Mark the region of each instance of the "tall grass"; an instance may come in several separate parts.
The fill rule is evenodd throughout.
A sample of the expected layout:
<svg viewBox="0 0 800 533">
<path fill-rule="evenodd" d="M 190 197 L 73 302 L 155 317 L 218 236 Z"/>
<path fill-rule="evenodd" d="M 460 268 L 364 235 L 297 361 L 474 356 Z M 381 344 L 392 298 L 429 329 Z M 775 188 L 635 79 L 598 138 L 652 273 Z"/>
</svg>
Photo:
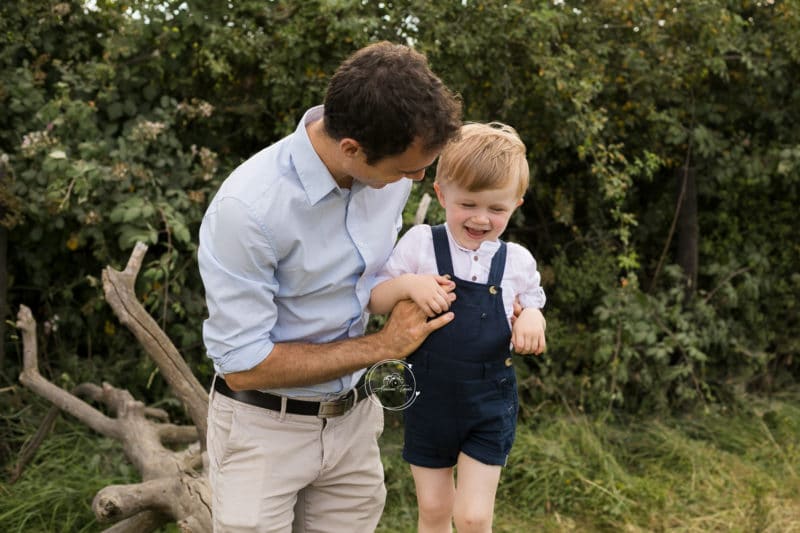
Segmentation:
<svg viewBox="0 0 800 533">
<path fill-rule="evenodd" d="M 521 424 L 509 462 L 503 473 L 498 493 L 494 531 L 512 533 L 533 531 L 644 532 L 664 531 L 697 532 L 800 532 L 800 397 L 766 399 L 750 398 L 736 408 L 725 408 L 667 418 L 614 419 L 563 412 L 540 418 L 537 424 Z M 398 430 L 390 427 L 385 434 L 384 456 L 389 497 L 379 530 L 384 533 L 414 531 L 416 518 L 412 479 L 397 450 Z"/>
<path fill-rule="evenodd" d="M 5 533 L 96 532 L 107 528 L 96 523 L 91 507 L 92 500 L 97 491 L 109 484 L 135 482 L 139 475 L 127 461 L 118 442 L 99 436 L 73 419 L 62 416 L 57 419 L 49 437 L 44 441 L 18 481 L 10 486 L 7 482 L 8 473 L 17 461 L 15 456 L 8 457 L 0 484 L 0 529 Z M 31 436 L 49 407 L 45 402 L 36 399 L 29 406 L 3 413 L 4 427 L 0 430 L 8 448 L 19 450 L 25 439 Z"/>
<path fill-rule="evenodd" d="M 769 399 L 746 397 L 737 406 L 671 417 L 629 418 L 593 417 L 564 410 L 521 423 L 508 466 L 504 469 L 498 493 L 494 530 L 499 533 L 544 532 L 727 532 L 800 533 L 800 394 Z M 95 522 L 90 506 L 95 493 L 106 484 L 136 482 L 137 474 L 125 460 L 117 443 L 96 435 L 69 417 L 62 416 L 19 482 L 8 486 L 6 474 L 0 482 L 0 523 L 3 532 L 94 532 L 106 529 Z M 387 413 L 382 445 L 388 497 L 378 533 L 403 533 L 416 531 L 416 506 L 413 483 L 407 466 L 401 458 L 402 427 L 398 413 Z M 48 408 L 44 402 L 38 401 L 4 410 L 0 435 L 8 449 L 19 449 Z M 4 473 L 16 460 L 7 456 Z"/>
</svg>

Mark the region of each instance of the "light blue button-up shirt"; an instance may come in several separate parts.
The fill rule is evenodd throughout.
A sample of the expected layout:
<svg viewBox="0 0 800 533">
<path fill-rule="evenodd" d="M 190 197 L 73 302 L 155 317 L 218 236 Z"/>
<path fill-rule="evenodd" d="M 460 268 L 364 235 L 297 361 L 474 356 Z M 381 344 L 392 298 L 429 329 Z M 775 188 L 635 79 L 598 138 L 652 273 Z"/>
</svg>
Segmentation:
<svg viewBox="0 0 800 533">
<path fill-rule="evenodd" d="M 307 111 L 295 132 L 251 157 L 231 173 L 214 197 L 201 223 L 198 262 L 204 284 L 209 315 L 202 328 L 207 352 L 219 374 L 249 370 L 268 357 L 276 343 L 295 341 L 321 343 L 364 335 L 368 318 L 367 305 L 376 274 L 390 255 L 402 223 L 402 214 L 412 183 L 404 179 L 376 190 L 354 181 L 351 189 L 340 189 L 312 146 L 305 127 L 322 116 L 323 109 L 320 105 Z M 363 370 L 335 380 L 307 387 L 269 391 L 290 396 L 323 398 L 340 394 L 353 387 Z"/>
</svg>

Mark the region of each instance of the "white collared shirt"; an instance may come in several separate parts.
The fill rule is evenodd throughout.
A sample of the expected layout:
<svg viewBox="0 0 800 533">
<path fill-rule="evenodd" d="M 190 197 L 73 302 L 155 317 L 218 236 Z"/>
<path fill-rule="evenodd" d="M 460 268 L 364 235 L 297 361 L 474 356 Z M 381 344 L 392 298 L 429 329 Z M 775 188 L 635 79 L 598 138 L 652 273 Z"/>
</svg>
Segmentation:
<svg viewBox="0 0 800 533">
<path fill-rule="evenodd" d="M 523 308 L 543 308 L 546 300 L 536 262 L 531 253 L 521 245 L 507 241 L 507 253 L 505 269 L 501 285 L 504 305 L 507 317 L 512 317 L 514 297 L 518 297 Z M 422 274 L 434 274 L 438 273 L 430 226 L 422 224 L 409 229 L 398 242 L 388 261 L 378 275 L 377 282 L 381 282 L 405 273 Z M 487 283 L 492 259 L 500 245 L 499 241 L 483 241 L 478 250 L 472 251 L 459 246 L 452 237 L 445 223 L 455 276 L 461 279 L 478 283 Z"/>
</svg>

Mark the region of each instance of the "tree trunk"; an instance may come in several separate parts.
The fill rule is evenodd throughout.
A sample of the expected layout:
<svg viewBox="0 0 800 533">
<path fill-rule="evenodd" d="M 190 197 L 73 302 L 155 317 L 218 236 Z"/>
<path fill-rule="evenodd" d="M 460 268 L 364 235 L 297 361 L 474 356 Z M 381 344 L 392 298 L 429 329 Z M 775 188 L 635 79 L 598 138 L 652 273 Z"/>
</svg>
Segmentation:
<svg viewBox="0 0 800 533">
<path fill-rule="evenodd" d="M 6 215 L 7 208 L 1 200 L 0 202 L 0 368 L 4 368 L 5 358 L 5 323 L 7 319 L 8 306 L 7 301 L 8 274 L 7 261 L 7 246 L 8 230 L 2 222 Z M 0 187 L 4 188 L 7 186 L 6 181 L 6 172 L 4 164 L 0 163 Z"/>
<path fill-rule="evenodd" d="M 681 171 L 678 178 L 679 190 L 683 189 L 682 200 L 679 211 L 677 225 L 677 239 L 676 262 L 683 270 L 685 277 L 685 295 L 688 301 L 696 292 L 698 276 L 699 239 L 698 206 L 696 180 L 696 174 L 693 168 L 688 168 Z"/>
<path fill-rule="evenodd" d="M 7 319 L 8 309 L 8 296 L 7 292 L 8 288 L 7 248 L 8 229 L 0 223 L 0 368 L 4 368 L 5 360 L 5 333 L 6 329 L 5 324 Z M 0 219 L 2 216 L 2 212 L 3 208 L 0 205 Z"/>
</svg>

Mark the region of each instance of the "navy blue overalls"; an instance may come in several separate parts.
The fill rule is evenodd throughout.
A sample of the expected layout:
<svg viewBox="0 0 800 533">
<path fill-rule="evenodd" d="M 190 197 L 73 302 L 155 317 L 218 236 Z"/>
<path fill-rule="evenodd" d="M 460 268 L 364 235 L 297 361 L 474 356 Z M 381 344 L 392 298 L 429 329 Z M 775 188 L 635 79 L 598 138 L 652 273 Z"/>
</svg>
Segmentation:
<svg viewBox="0 0 800 533">
<path fill-rule="evenodd" d="M 408 357 L 419 394 L 413 404 L 404 411 L 405 427 L 404 459 L 414 465 L 432 468 L 454 467 L 460 451 L 485 464 L 504 466 L 514 439 L 518 406 L 515 373 L 511 363 L 509 346 L 511 334 L 502 299 L 501 283 L 506 260 L 506 245 L 503 241 L 492 259 L 488 283 L 482 284 L 455 278 L 445 227 L 441 225 L 432 227 L 434 247 L 439 275 L 449 274 L 456 284 L 456 299 L 450 308 L 455 314 L 454 320 L 430 335 L 415 353 Z"/>
</svg>

